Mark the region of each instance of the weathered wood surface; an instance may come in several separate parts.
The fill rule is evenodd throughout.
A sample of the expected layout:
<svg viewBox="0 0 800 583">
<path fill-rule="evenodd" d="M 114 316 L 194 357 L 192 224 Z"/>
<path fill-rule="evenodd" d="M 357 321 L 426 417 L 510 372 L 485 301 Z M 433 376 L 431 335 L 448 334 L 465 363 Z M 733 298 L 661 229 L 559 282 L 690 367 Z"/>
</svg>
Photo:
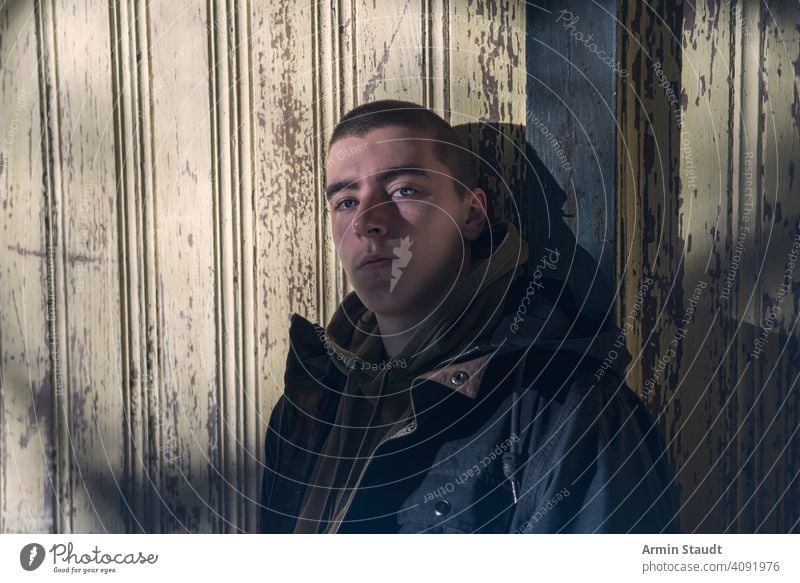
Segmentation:
<svg viewBox="0 0 800 583">
<path fill-rule="evenodd" d="M 797 63 L 800 58 L 800 9 L 797 3 L 736 1 L 721 3 L 653 3 L 625 2 L 622 8 L 621 58 L 632 75 L 619 86 L 620 138 L 618 142 L 619 217 L 618 278 L 625 278 L 619 319 L 630 324 L 627 344 L 636 358 L 629 371 L 629 383 L 642 394 L 663 423 L 681 491 L 681 524 L 686 532 L 797 532 L 800 515 L 800 460 L 798 372 L 798 265 L 792 266 L 791 253 L 800 220 L 800 186 L 794 177 L 800 156 L 800 128 Z"/>
<path fill-rule="evenodd" d="M 48 287 L 46 222 L 47 209 L 42 190 L 42 164 L 38 61 L 40 54 L 36 32 L 36 18 L 29 10 L 3 14 L 0 20 L 0 174 L 0 207 L 3 219 L 0 225 L 0 378 L 0 532 L 52 532 L 55 528 L 54 509 L 57 480 L 53 461 L 56 439 L 53 412 L 54 391 L 49 336 L 54 322 L 48 318 Z"/>
<path fill-rule="evenodd" d="M 594 34 L 602 48 L 615 42 L 622 75 L 600 62 L 554 15 L 552 3 L 445 0 L 322 3 L 197 1 L 81 3 L 50 1 L 5 3 L 0 11 L 0 490 L 0 532 L 234 532 L 255 531 L 265 425 L 282 387 L 291 312 L 324 323 L 349 288 L 333 251 L 322 190 L 326 141 L 335 122 L 353 105 L 386 97 L 421 101 L 464 129 L 473 148 L 497 170 L 486 185 L 498 195 L 495 213 L 530 230 L 539 208 L 523 194 L 530 176 L 519 156 L 534 149 L 567 199 L 568 223 L 582 245 L 607 268 L 611 241 L 621 295 L 615 309 L 634 357 L 628 380 L 663 423 L 681 488 L 681 522 L 688 531 L 789 531 L 800 517 L 797 297 L 797 267 L 785 294 L 780 288 L 800 215 L 796 166 L 800 153 L 798 5 L 789 2 L 700 4 L 623 2 L 614 15 L 611 3 L 573 4 L 577 31 Z M 531 131 L 531 115 L 547 123 L 568 157 L 568 168 L 547 136 Z M 685 337 L 676 338 L 698 282 L 703 283 Z M 774 325 L 755 359 L 764 317 L 778 306 Z M 724 284 L 735 262 L 730 294 Z M 676 357 L 665 359 L 676 339 Z"/>
<path fill-rule="evenodd" d="M 0 136 L 0 201 L 3 206 L 0 253 L 0 527 L 3 532 L 235 532 L 256 530 L 264 435 L 269 414 L 281 390 L 291 312 L 326 322 L 348 288 L 331 243 L 323 193 L 325 144 L 334 124 L 351 106 L 389 96 L 423 102 L 449 117 L 454 110 L 476 122 L 523 123 L 525 107 L 524 3 L 413 1 L 300 4 L 293 2 L 147 2 L 74 3 L 63 1 L 5 3 L 0 11 Z M 508 147 L 500 145 L 493 155 L 502 160 Z"/>
</svg>

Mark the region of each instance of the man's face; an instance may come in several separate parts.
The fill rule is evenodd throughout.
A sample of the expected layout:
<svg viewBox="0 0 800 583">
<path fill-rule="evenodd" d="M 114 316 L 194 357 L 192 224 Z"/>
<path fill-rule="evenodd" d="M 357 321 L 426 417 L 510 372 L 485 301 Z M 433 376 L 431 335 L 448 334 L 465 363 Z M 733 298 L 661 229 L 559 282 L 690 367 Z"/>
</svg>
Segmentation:
<svg viewBox="0 0 800 583">
<path fill-rule="evenodd" d="M 374 130 L 365 135 L 342 138 L 332 145 L 327 162 L 327 191 L 335 246 L 348 278 L 364 306 L 380 315 L 426 318 L 447 295 L 457 280 L 462 266 L 469 267 L 469 242 L 479 236 L 485 216 L 485 194 L 476 188 L 478 195 L 457 193 L 451 177 L 452 173 L 439 159 L 429 138 L 412 129 L 391 126 Z"/>
</svg>

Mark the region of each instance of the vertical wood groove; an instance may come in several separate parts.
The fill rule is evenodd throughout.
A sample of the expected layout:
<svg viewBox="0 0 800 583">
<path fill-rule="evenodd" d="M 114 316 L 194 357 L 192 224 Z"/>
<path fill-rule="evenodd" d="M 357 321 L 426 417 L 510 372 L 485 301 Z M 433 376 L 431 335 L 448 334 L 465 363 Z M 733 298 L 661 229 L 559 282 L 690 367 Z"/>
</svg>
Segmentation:
<svg viewBox="0 0 800 583">
<path fill-rule="evenodd" d="M 221 426 L 226 457 L 223 467 L 225 499 L 223 517 L 226 522 L 226 532 L 233 532 L 237 522 L 239 505 L 237 472 L 239 465 L 239 452 L 236 436 L 240 435 L 240 427 L 238 379 L 242 373 L 238 315 L 240 311 L 239 292 L 241 288 L 240 265 L 240 249 L 236 238 L 240 234 L 239 161 L 237 154 L 240 143 L 237 124 L 238 112 L 238 102 L 236 98 L 236 80 L 235 38 L 236 30 L 234 9 L 230 0 L 226 0 L 220 7 L 224 20 L 225 35 L 222 39 L 224 54 L 221 58 L 224 62 L 221 94 L 225 96 L 227 113 L 226 123 L 228 147 L 222 150 L 228 157 L 223 166 L 229 172 L 225 177 L 229 196 L 220 203 L 224 209 L 226 236 L 223 240 L 223 254 L 228 260 L 225 276 L 227 294 L 224 298 L 225 307 L 224 311 L 226 336 L 225 342 L 227 375 L 228 384 L 225 388 L 225 412 Z"/>
<path fill-rule="evenodd" d="M 159 274 L 156 229 L 156 180 L 152 144 L 152 108 L 151 93 L 149 21 L 146 3 L 140 3 L 131 0 L 129 10 L 132 17 L 129 28 L 133 47 L 131 69 L 135 74 L 130 85 L 136 88 L 136 129 L 134 133 L 136 150 L 139 161 L 137 165 L 139 187 L 138 192 L 141 202 L 142 273 L 145 284 L 143 291 L 145 311 L 144 343 L 146 374 L 144 378 L 146 390 L 148 447 L 142 447 L 148 454 L 147 472 L 149 479 L 148 523 L 151 532 L 160 530 L 160 518 L 162 511 L 159 494 L 163 488 L 162 461 L 163 426 L 162 419 L 162 391 L 160 376 L 160 351 L 161 341 L 158 296 L 156 290 Z"/>
<path fill-rule="evenodd" d="M 320 219 L 317 223 L 316 234 L 318 248 L 317 259 L 317 302 L 319 320 L 327 322 L 332 316 L 338 302 L 348 291 L 343 269 L 339 263 L 331 237 L 324 193 L 327 140 L 335 125 L 347 111 L 354 98 L 356 81 L 352 73 L 352 64 L 355 57 L 347 53 L 346 46 L 352 46 L 355 41 L 353 5 L 346 0 L 335 0 L 335 11 L 326 10 L 323 4 L 315 4 L 315 26 L 312 33 L 312 64 L 316 72 L 313 88 L 314 111 L 318 116 L 314 123 L 312 135 L 314 140 L 315 184 L 315 206 Z M 349 6 L 350 14 L 344 7 Z"/>
<path fill-rule="evenodd" d="M 421 22 L 421 37 L 423 40 L 423 45 L 421 54 L 422 62 L 422 82 L 423 88 L 422 105 L 429 108 L 433 107 L 433 63 L 434 54 L 432 26 L 432 18 L 433 14 L 430 0 L 420 0 L 420 9 L 422 17 Z"/>
<path fill-rule="evenodd" d="M 218 112 L 224 97 L 220 95 L 219 69 L 223 66 L 226 59 L 220 55 L 218 0 L 208 0 L 208 10 L 210 58 L 210 73 L 209 77 L 211 102 L 212 160 L 212 180 L 214 227 L 215 283 L 216 350 L 217 376 L 216 380 L 217 428 L 215 449 L 217 458 L 210 460 L 224 478 L 227 458 L 224 423 L 227 414 L 226 403 L 226 390 L 230 385 L 227 368 L 226 331 L 224 327 L 227 321 L 224 312 L 226 308 L 224 301 L 230 295 L 223 293 L 224 273 L 227 269 L 228 261 L 224 261 L 223 253 L 226 249 L 223 216 L 225 206 L 223 193 L 226 178 L 229 174 L 223 170 L 222 165 L 225 159 L 224 146 L 228 132 L 224 131 L 225 115 Z M 214 531 L 219 532 L 227 531 L 226 514 L 226 489 L 223 485 L 222 491 L 215 489 L 215 496 L 212 500 L 216 518 Z M 223 20 L 222 29 L 226 28 Z"/>
<path fill-rule="evenodd" d="M 263 447 L 261 443 L 257 413 L 260 409 L 260 390 L 256 368 L 258 360 L 256 301 L 256 234 L 254 217 L 255 213 L 255 181 L 253 104 L 253 94 L 251 1 L 247 0 L 244 12 L 240 12 L 239 31 L 245 30 L 244 38 L 239 36 L 240 77 L 245 81 L 242 89 L 241 108 L 244 112 L 240 126 L 244 127 L 240 167 L 245 180 L 241 186 L 243 234 L 242 240 L 243 248 L 243 311 L 242 316 L 244 372 L 243 385 L 244 426 L 243 431 L 245 446 L 243 453 L 242 503 L 240 525 L 245 532 L 255 532 L 257 528 L 257 511 L 253 510 L 252 502 L 260 499 L 260 489 L 259 460 L 263 459 Z"/>
<path fill-rule="evenodd" d="M 214 327 L 215 335 L 213 344 L 215 368 L 214 391 L 214 410 L 209 415 L 216 420 L 216 431 L 209 436 L 209 467 L 220 467 L 222 460 L 220 433 L 222 414 L 222 394 L 223 376 L 220 294 L 221 279 L 218 273 L 220 262 L 220 248 L 218 186 L 219 176 L 219 147 L 217 117 L 216 69 L 217 57 L 216 34 L 216 15 L 214 7 L 214 0 L 207 0 L 206 9 L 207 16 L 208 76 L 209 105 L 210 115 L 210 138 L 211 160 L 210 171 L 212 198 L 212 230 L 214 277 L 213 285 L 214 303 Z M 211 490 L 209 504 L 215 509 L 220 508 L 222 501 L 220 490 L 215 488 Z M 219 513 L 215 511 L 211 520 L 213 532 L 222 532 L 222 523 Z"/>
<path fill-rule="evenodd" d="M 122 327 L 123 375 L 125 390 L 126 459 L 125 464 L 130 486 L 126 497 L 131 509 L 126 528 L 129 532 L 157 532 L 161 530 L 162 450 L 162 393 L 159 368 L 161 340 L 158 299 L 156 289 L 159 273 L 157 260 L 155 178 L 152 150 L 153 146 L 149 27 L 147 8 L 128 0 L 117 0 L 110 5 L 111 45 L 115 115 L 115 141 L 120 239 L 120 283 L 123 301 Z"/>
<path fill-rule="evenodd" d="M 134 397 L 136 390 L 135 385 L 132 381 L 134 367 L 131 349 L 132 340 L 130 308 L 130 288 L 128 284 L 129 277 L 126 260 L 128 255 L 127 220 L 127 209 L 122 185 L 123 181 L 124 162 L 121 148 L 116 148 L 115 158 L 117 182 L 116 202 L 119 209 L 117 228 L 120 234 L 118 249 L 120 270 L 118 275 L 121 299 L 121 350 L 124 410 L 124 454 L 126 474 L 128 481 L 125 497 L 131 512 L 126 518 L 126 532 L 134 532 L 134 524 L 140 532 L 145 530 L 139 521 L 139 515 L 144 504 L 143 499 L 137 496 L 137 485 L 142 482 L 135 459 L 136 424 L 133 418 L 135 414 Z M 118 3 L 113 1 L 109 6 L 109 21 L 113 69 L 112 76 L 112 93 L 116 107 L 114 114 L 114 144 L 121 144 L 126 126 L 119 106 L 122 90 L 122 62 L 118 54 L 121 49 L 119 31 L 120 27 Z"/>
<path fill-rule="evenodd" d="M 255 350 L 254 279 L 253 181 L 252 136 L 251 80 L 250 3 L 246 2 L 242 11 L 241 5 L 232 4 L 234 33 L 233 38 L 235 42 L 231 53 L 234 72 L 233 81 L 236 115 L 237 170 L 235 175 L 237 180 L 238 214 L 235 241 L 239 249 L 238 271 L 240 278 L 237 319 L 238 330 L 239 382 L 237 393 L 237 432 L 234 438 L 237 445 L 237 470 L 235 488 L 238 503 L 236 523 L 241 531 L 252 532 L 256 527 L 250 501 L 258 499 L 258 479 L 254 457 L 259 450 L 255 412 L 257 391 L 255 370 L 256 354 Z"/>
<path fill-rule="evenodd" d="M 730 218 L 726 235 L 728 241 L 736 241 L 739 234 L 738 224 L 741 215 L 739 206 L 740 174 L 746 152 L 742 146 L 747 125 L 743 121 L 742 100 L 745 78 L 743 67 L 743 55 L 744 51 L 741 22 L 730 19 L 730 41 L 728 49 L 732 80 L 730 84 L 728 98 L 731 105 L 728 132 L 729 141 L 728 146 L 731 156 L 728 166 L 728 204 L 730 208 L 726 210 Z M 750 384 L 746 381 L 737 384 L 735 393 L 732 398 L 737 427 L 743 427 L 742 411 L 747 409 L 746 404 L 751 401 L 746 397 Z M 742 437 L 737 434 L 735 447 L 729 449 L 735 467 L 740 467 L 740 454 Z M 741 471 L 733 485 L 733 495 L 737 508 L 743 491 Z M 741 370 L 738 351 L 732 351 L 734 361 L 733 370 Z M 731 2 L 732 8 L 741 10 L 741 2 Z M 738 296 L 734 304 L 734 309 L 739 310 Z M 725 335 L 730 334 L 726 324 Z M 741 284 L 741 279 L 737 279 L 737 283 Z M 736 48 L 742 46 L 742 51 Z M 746 372 L 751 375 L 751 369 Z M 743 517 L 739 524 L 743 522 Z"/>
<path fill-rule="evenodd" d="M 451 53 L 450 16 L 450 0 L 441 0 L 442 2 L 442 54 L 443 59 L 442 80 L 442 99 L 441 110 L 445 120 L 451 124 L 451 111 L 452 107 L 451 98 L 451 90 L 449 81 L 451 73 L 451 63 L 452 57 Z"/>
<path fill-rule="evenodd" d="M 46 264 L 48 332 L 50 349 L 53 416 L 55 443 L 54 525 L 57 533 L 73 532 L 74 505 L 72 493 L 72 468 L 70 460 L 70 414 L 69 386 L 66 381 L 69 370 L 66 347 L 66 329 L 64 268 L 63 193 L 61 178 L 61 112 L 58 101 L 59 84 L 58 59 L 54 33 L 55 25 L 55 3 L 43 0 L 35 2 L 39 59 L 39 86 L 41 109 L 43 177 L 45 194 Z"/>
<path fill-rule="evenodd" d="M 350 0 L 350 56 L 351 60 L 350 65 L 350 79 L 352 87 L 351 90 L 349 108 L 357 107 L 362 101 L 359 90 L 359 83 L 358 52 L 359 42 L 358 29 L 357 25 L 359 14 L 357 10 L 357 0 Z M 346 112 L 347 107 L 340 112 L 342 118 Z M 342 105 L 346 105 L 343 100 Z"/>
<path fill-rule="evenodd" d="M 312 126 L 319 129 L 311 134 L 313 156 L 316 164 L 316 170 L 313 176 L 314 202 L 315 214 L 319 217 L 325 216 L 325 201 L 321 193 L 324 188 L 320 163 L 323 157 L 325 106 L 321 89 L 324 83 L 323 70 L 323 47 L 325 43 L 321 42 L 326 28 L 322 22 L 322 2 L 315 3 L 311 11 L 311 57 L 313 94 L 312 115 Z M 321 319 L 327 316 L 327 307 L 324 302 L 325 290 L 325 249 L 324 245 L 325 235 L 325 222 L 321 220 L 315 223 L 316 260 L 315 281 L 315 301 L 318 308 L 317 318 Z M 336 37 L 331 27 L 331 42 Z"/>
<path fill-rule="evenodd" d="M 254 407 L 257 403 L 255 380 L 254 252 L 253 215 L 251 94 L 249 41 L 245 38 L 249 29 L 249 4 L 242 10 L 234 3 L 217 0 L 209 3 L 209 20 L 212 24 L 210 44 L 213 48 L 211 84 L 213 147 L 215 172 L 213 182 L 215 206 L 215 246 L 217 250 L 218 362 L 220 373 L 218 380 L 219 425 L 218 432 L 220 463 L 216 468 L 220 472 L 222 492 L 219 520 L 221 528 L 227 532 L 254 530 L 255 524 L 250 500 L 258 500 L 258 483 L 253 456 L 259 450 Z"/>
</svg>

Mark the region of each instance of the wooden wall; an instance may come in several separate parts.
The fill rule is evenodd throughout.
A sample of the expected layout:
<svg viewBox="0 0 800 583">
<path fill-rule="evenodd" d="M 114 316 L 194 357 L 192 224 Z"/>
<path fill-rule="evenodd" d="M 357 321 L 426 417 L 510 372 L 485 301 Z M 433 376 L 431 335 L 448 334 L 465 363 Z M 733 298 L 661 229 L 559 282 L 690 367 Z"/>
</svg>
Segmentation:
<svg viewBox="0 0 800 583">
<path fill-rule="evenodd" d="M 274 1 L 81 2 L 17 0 L 0 9 L 0 532 L 254 532 L 268 413 L 280 395 L 291 312 L 325 323 L 348 288 L 330 241 L 322 188 L 326 139 L 337 120 L 353 105 L 385 97 L 424 102 L 460 128 L 491 167 L 486 183 L 496 196 L 494 215 L 516 221 L 535 244 L 543 242 L 541 201 L 563 201 L 566 213 L 560 244 L 585 246 L 585 258 L 615 272 L 620 292 L 614 310 L 634 357 L 628 380 L 663 423 L 681 490 L 681 519 L 686 531 L 789 531 L 800 517 L 798 413 L 798 265 L 785 295 L 779 291 L 800 214 L 795 165 L 800 158 L 797 5 L 790 2 L 674 3 L 604 2 L 564 4 L 580 21 L 570 30 L 558 18 L 559 5 L 508 0 L 334 0 L 321 4 Z M 614 56 L 626 75 L 601 62 L 572 32 L 594 33 L 600 49 L 616 45 Z M 781 308 L 757 358 L 753 357 L 765 314 Z M 549 128 L 568 158 L 569 168 L 550 138 L 533 126 L 534 117 Z M 676 337 L 689 307 L 696 308 L 683 338 Z M 675 339 L 675 357 L 664 359 Z"/>
<path fill-rule="evenodd" d="M 800 183 L 795 175 L 800 156 L 800 101 L 798 83 L 800 56 L 800 7 L 795 1 L 657 2 L 650 5 L 631 0 L 621 6 L 620 56 L 631 75 L 619 83 L 619 134 L 617 162 L 619 189 L 617 279 L 625 285 L 617 318 L 629 324 L 628 345 L 634 356 L 628 380 L 645 398 L 664 425 L 681 492 L 681 524 L 685 532 L 798 532 L 800 517 L 800 386 L 800 351 L 797 321 L 800 311 L 800 263 L 795 264 L 800 224 Z"/>
<path fill-rule="evenodd" d="M 484 143 L 478 121 L 523 126 L 525 117 L 525 4 L 521 2 L 438 0 L 301 3 L 289 1 L 72 2 L 66 0 L 16 1 L 0 8 L 0 206 L 0 532 L 224 532 L 255 531 L 266 421 L 281 389 L 291 312 L 325 322 L 348 289 L 330 243 L 322 187 L 326 139 L 336 121 L 352 106 L 388 96 L 422 102 L 468 130 L 474 146 L 502 160 L 509 145 Z M 513 194 L 509 192 L 497 205 L 499 216 L 512 216 Z"/>
</svg>

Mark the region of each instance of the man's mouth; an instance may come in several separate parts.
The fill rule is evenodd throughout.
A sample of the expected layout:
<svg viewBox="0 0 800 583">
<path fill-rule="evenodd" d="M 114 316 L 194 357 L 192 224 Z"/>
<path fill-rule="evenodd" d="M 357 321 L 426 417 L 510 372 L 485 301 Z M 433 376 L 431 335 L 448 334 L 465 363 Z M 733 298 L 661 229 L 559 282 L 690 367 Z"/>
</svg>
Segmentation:
<svg viewBox="0 0 800 583">
<path fill-rule="evenodd" d="M 391 265 L 391 259 L 387 258 L 378 258 L 380 259 L 371 260 L 366 262 L 361 265 L 358 269 L 362 271 L 369 271 L 382 269 Z"/>
<path fill-rule="evenodd" d="M 364 256 L 359 262 L 357 268 L 359 270 L 371 270 L 380 269 L 391 265 L 393 257 L 385 254 L 374 253 Z"/>
</svg>

